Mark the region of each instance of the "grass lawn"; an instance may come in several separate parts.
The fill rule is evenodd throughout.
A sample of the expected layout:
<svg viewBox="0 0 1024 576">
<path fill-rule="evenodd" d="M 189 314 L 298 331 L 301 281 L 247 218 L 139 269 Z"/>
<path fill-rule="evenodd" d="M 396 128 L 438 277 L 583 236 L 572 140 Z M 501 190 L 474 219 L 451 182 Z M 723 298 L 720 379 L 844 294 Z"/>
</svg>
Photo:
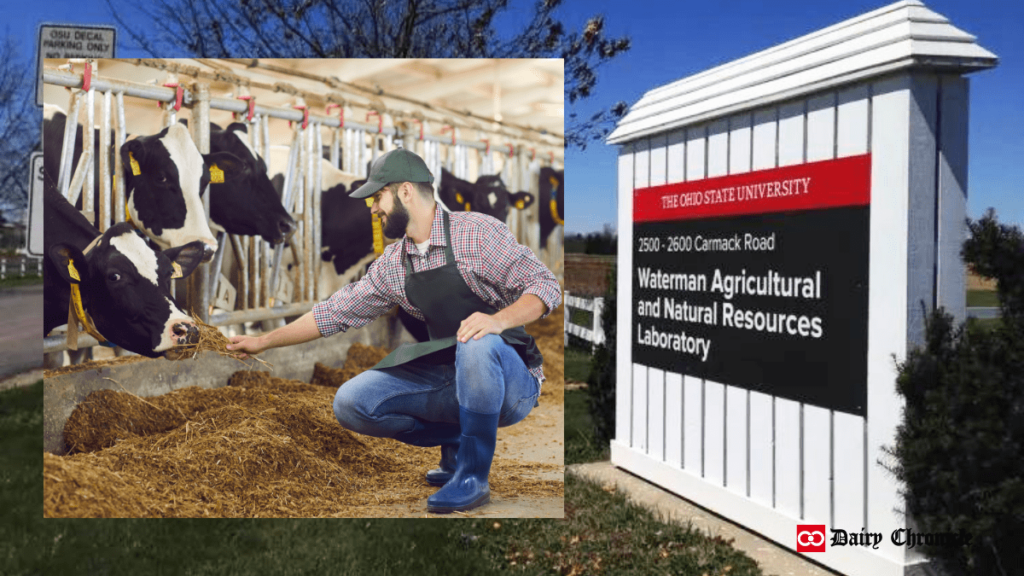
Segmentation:
<svg viewBox="0 0 1024 576">
<path fill-rule="evenodd" d="M 585 382 L 589 374 L 592 356 L 585 352 L 572 348 L 566 347 L 564 356 L 565 381 Z"/>
<path fill-rule="evenodd" d="M 649 511 L 630 503 L 614 489 L 566 475 L 565 520 L 455 518 L 433 523 L 426 519 L 367 520 L 363 519 L 261 519 L 95 520 L 43 519 L 41 501 L 42 381 L 30 387 L 0 392 L 0 435 L 6 443 L 0 454 L 0 505 L 5 521 L 0 523 L 0 574 L 12 576 L 76 573 L 115 575 L 126 574 L 211 576 L 260 574 L 279 575 L 348 575 L 379 574 L 454 575 L 504 572 L 524 574 L 675 574 L 757 576 L 762 574 L 753 561 L 720 538 L 709 538 L 686 527 L 663 523 Z M 566 392 L 567 462 L 571 444 L 588 445 L 589 425 L 585 391 Z"/>
<path fill-rule="evenodd" d="M 984 290 L 968 290 L 966 296 L 966 306 L 971 307 L 996 307 L 999 305 L 997 293 L 996 291 Z"/>
<path fill-rule="evenodd" d="M 43 280 L 42 276 L 27 276 L 25 277 L 14 277 L 0 280 L 0 288 L 8 288 L 36 284 L 42 284 Z"/>
</svg>

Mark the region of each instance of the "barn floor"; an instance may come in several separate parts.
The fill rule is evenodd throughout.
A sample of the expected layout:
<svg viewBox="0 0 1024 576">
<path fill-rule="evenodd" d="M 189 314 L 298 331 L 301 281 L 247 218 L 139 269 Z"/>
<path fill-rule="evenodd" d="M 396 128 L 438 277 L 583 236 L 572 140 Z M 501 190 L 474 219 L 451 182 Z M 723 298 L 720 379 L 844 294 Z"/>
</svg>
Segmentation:
<svg viewBox="0 0 1024 576">
<path fill-rule="evenodd" d="M 237 372 L 226 387 L 208 390 L 193 387 L 145 399 L 123 392 L 104 390 L 89 396 L 69 418 L 64 437 L 77 453 L 62 457 L 44 452 L 44 514 L 48 517 L 424 517 L 426 498 L 437 489 L 426 484 L 421 475 L 437 464 L 439 450 L 415 448 L 392 440 L 355 435 L 339 427 L 329 406 L 335 388 L 276 378 L 260 372 Z M 499 443 L 490 479 L 493 503 L 466 515 L 492 517 L 563 517 L 563 450 L 562 309 L 529 327 L 545 356 L 547 377 L 539 406 L 521 424 L 499 430 Z M 343 372 L 354 374 L 372 365 L 384 350 L 353 346 Z"/>
</svg>

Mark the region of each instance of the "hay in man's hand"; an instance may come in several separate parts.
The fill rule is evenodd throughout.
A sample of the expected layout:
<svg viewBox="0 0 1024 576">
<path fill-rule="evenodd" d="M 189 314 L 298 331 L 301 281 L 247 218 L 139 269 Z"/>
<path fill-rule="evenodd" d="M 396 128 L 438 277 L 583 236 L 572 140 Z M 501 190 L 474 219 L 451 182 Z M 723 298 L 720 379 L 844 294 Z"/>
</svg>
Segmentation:
<svg viewBox="0 0 1024 576">
<path fill-rule="evenodd" d="M 176 346 L 166 353 L 165 357 L 170 360 L 181 360 L 187 358 L 195 358 L 199 352 L 211 351 L 223 356 L 229 356 L 248 366 L 242 359 L 250 358 L 268 367 L 273 367 L 271 364 L 255 356 L 242 354 L 228 350 L 226 346 L 232 343 L 218 328 L 205 323 L 192 312 L 192 318 L 199 330 L 199 339 L 197 343 Z"/>
</svg>

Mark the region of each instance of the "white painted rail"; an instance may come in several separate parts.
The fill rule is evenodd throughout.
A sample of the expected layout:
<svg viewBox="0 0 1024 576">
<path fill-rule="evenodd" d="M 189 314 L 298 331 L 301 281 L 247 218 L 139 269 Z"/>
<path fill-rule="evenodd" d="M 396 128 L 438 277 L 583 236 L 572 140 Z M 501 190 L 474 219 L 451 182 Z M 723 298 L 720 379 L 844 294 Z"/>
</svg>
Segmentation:
<svg viewBox="0 0 1024 576">
<path fill-rule="evenodd" d="M 605 342 L 605 337 L 601 322 L 601 314 L 604 304 L 604 297 L 596 297 L 590 299 L 572 295 L 566 291 L 564 298 L 566 309 L 576 309 L 591 312 L 592 320 L 590 327 L 578 325 L 571 322 L 572 312 L 567 310 L 565 317 L 565 344 L 568 344 L 568 336 L 571 334 L 591 343 L 592 348 Z"/>
<path fill-rule="evenodd" d="M 18 258 L 6 258 L 0 259 L 0 280 L 4 280 L 8 278 L 32 276 L 42 276 L 42 258 L 20 257 Z"/>
</svg>

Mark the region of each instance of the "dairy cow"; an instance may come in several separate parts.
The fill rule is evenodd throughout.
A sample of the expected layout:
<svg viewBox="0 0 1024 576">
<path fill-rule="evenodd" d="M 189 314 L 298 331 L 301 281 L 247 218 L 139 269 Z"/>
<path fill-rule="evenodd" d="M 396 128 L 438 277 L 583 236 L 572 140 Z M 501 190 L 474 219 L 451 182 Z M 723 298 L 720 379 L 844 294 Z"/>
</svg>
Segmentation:
<svg viewBox="0 0 1024 576">
<path fill-rule="evenodd" d="M 287 240 L 295 231 L 296 223 L 283 207 L 278 194 L 270 180 L 266 161 L 250 146 L 247 124 L 235 122 L 224 129 L 215 124 L 211 124 L 210 137 L 210 148 L 212 153 L 229 153 L 234 157 L 241 160 L 240 172 L 230 176 L 226 169 L 224 183 L 212 183 L 210 190 L 210 219 L 230 234 L 259 236 L 273 245 Z"/>
<path fill-rule="evenodd" d="M 198 330 L 193 321 L 170 299 L 169 284 L 176 265 L 185 277 L 203 260 L 204 241 L 194 240 L 183 245 L 161 251 L 154 242 L 127 223 L 117 224 L 102 234 L 58 192 L 54 184 L 46 180 L 44 187 L 44 239 L 45 257 L 44 288 L 44 335 L 68 321 L 71 285 L 78 285 L 82 307 L 101 336 L 112 343 L 144 356 L 153 357 L 168 355 L 176 346 L 198 341 Z"/>
<path fill-rule="evenodd" d="M 204 257 L 211 258 L 217 246 L 207 221 L 201 195 L 210 179 L 208 162 L 226 165 L 238 165 L 238 160 L 227 154 L 201 155 L 185 128 L 178 123 L 154 135 L 132 137 L 116 153 L 109 151 L 112 161 L 121 161 L 123 169 L 128 213 L 135 224 L 162 249 L 179 246 L 198 240 L 204 244 Z M 47 106 L 44 112 L 43 140 L 44 144 L 44 170 L 46 179 L 55 186 L 58 178 L 66 115 L 56 106 Z M 76 137 L 72 167 L 76 166 L 82 151 L 82 130 L 79 126 Z M 102 152 L 96 146 L 96 163 Z M 96 189 L 92 192 L 98 197 L 98 178 L 96 178 Z M 94 137 L 98 140 L 98 131 L 94 131 Z"/>
<path fill-rule="evenodd" d="M 199 155 L 186 130 L 188 122 L 183 121 L 151 137 L 131 137 L 121 149 L 128 199 L 127 209 L 133 221 L 163 248 L 188 240 L 187 235 L 175 234 L 173 229 L 180 220 L 207 244 L 206 254 L 207 260 L 216 248 L 200 198 L 208 182 L 210 186 L 210 220 L 232 234 L 258 235 L 275 244 L 288 238 L 295 229 L 294 221 L 284 210 L 267 176 L 266 163 L 249 146 L 245 125 L 237 122 L 224 130 L 211 123 L 211 154 Z M 44 133 L 46 176 L 57 181 L 66 115 L 57 107 L 48 105 L 45 110 Z M 82 132 L 80 127 L 76 136 L 74 164 L 80 157 L 82 149 Z M 95 206 L 99 206 L 97 181 Z M 218 178 L 211 177 L 211 169 L 218 173 Z M 188 186 L 194 176 L 196 186 Z M 186 172 L 194 175 L 185 180 Z M 176 178 L 182 179 L 175 188 Z"/>
<path fill-rule="evenodd" d="M 330 262 L 331 266 L 321 266 L 320 294 L 331 294 L 342 286 L 338 278 L 351 279 L 354 266 L 365 266 L 372 258 L 373 245 L 372 224 L 369 211 L 363 199 L 352 199 L 348 195 L 355 185 L 363 182 L 359 176 L 340 171 L 325 159 L 321 159 L 321 257 L 324 262 Z M 284 177 L 290 150 L 287 146 L 272 146 L 270 154 L 270 171 L 274 187 L 279 195 L 283 193 Z M 287 266 L 291 251 L 286 251 L 282 266 Z"/>
<path fill-rule="evenodd" d="M 492 216 L 503 222 L 507 220 L 509 208 L 524 209 L 533 203 L 534 197 L 528 192 L 510 193 L 498 175 L 481 175 L 474 184 L 456 177 L 442 167 L 441 183 L 437 193 L 438 197 L 450 211 L 476 211 Z"/>
<path fill-rule="evenodd" d="M 542 167 L 539 174 L 539 185 L 538 189 L 539 205 L 540 245 L 545 246 L 550 235 L 556 226 L 564 224 L 564 172 L 555 170 L 549 167 Z"/>
</svg>

